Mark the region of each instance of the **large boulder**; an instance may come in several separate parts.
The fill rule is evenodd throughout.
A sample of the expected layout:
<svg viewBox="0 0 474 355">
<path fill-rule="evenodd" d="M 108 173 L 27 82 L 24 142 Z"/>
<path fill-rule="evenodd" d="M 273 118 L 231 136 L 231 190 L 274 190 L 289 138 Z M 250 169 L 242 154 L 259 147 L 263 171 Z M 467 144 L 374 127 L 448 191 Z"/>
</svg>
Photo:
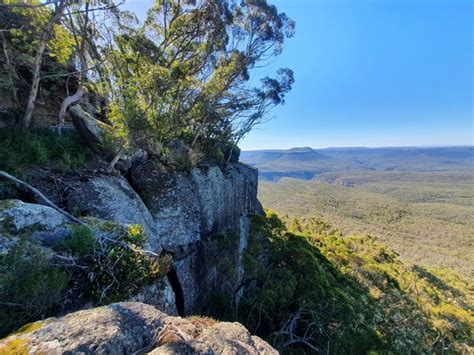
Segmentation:
<svg viewBox="0 0 474 355">
<path fill-rule="evenodd" d="M 164 320 L 164 326 L 155 345 L 158 346 L 149 353 L 153 355 L 178 354 L 272 354 L 278 354 L 278 352 L 263 340 L 256 336 L 252 336 L 246 328 L 239 323 L 219 322 L 208 318 L 192 317 L 188 319 L 173 317 L 169 317 Z"/>
<path fill-rule="evenodd" d="M 53 230 L 64 224 L 68 219 L 61 213 L 50 207 L 37 204 L 26 203 L 19 200 L 0 200 L 0 227 L 2 231 L 17 234 L 39 230 Z"/>
<path fill-rule="evenodd" d="M 98 354 L 131 354 L 150 345 L 156 333 L 163 325 L 163 320 L 168 316 L 153 307 L 140 303 L 119 303 L 97 308 L 75 312 L 60 318 L 50 318 L 27 326 L 0 342 L 0 352 L 5 354 L 26 353 L 62 354 L 67 353 Z"/>
<path fill-rule="evenodd" d="M 68 219 L 61 213 L 50 207 L 42 205 L 23 202 L 19 200 L 0 200 L 0 235 L 3 241 L 0 246 L 1 254 L 5 254 L 18 238 L 25 237 L 32 241 L 36 241 L 45 246 L 49 246 L 69 236 Z"/>
<path fill-rule="evenodd" d="M 31 353 L 60 354 L 130 354 L 134 353 L 169 354 L 183 353 L 188 354 L 278 354 L 278 352 L 260 338 L 253 336 L 239 323 L 219 323 L 211 319 L 195 317 L 188 319 L 171 317 L 151 306 L 140 303 L 132 303 L 128 302 L 75 312 L 60 318 L 51 318 L 25 326 L 0 342 L 0 354 Z"/>
<path fill-rule="evenodd" d="M 132 297 L 129 301 L 146 303 L 155 307 L 169 315 L 178 315 L 176 304 L 176 297 L 171 284 L 168 278 L 163 278 L 157 280 L 151 284 L 143 287 L 137 294 Z"/>
<path fill-rule="evenodd" d="M 125 224 L 138 224 L 142 226 L 147 234 L 150 248 L 157 252 L 161 251 L 161 242 L 155 238 L 157 234 L 152 216 L 139 196 L 122 176 L 110 176 L 96 176 L 80 183 L 71 189 L 66 200 L 66 208 L 77 213 L 103 219 Z"/>
<path fill-rule="evenodd" d="M 92 114 L 87 111 L 79 104 L 70 107 L 69 112 L 74 126 L 79 135 L 84 139 L 90 148 L 96 151 L 104 149 L 106 144 L 107 136 L 107 132 L 111 130 L 111 127 L 105 123 L 96 119 Z"/>
</svg>

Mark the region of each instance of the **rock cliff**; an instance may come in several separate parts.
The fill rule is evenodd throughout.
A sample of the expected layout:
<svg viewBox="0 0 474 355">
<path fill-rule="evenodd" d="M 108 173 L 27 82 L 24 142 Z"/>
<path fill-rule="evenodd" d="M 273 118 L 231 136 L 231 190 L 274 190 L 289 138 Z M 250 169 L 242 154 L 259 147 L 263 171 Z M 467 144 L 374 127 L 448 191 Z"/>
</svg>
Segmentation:
<svg viewBox="0 0 474 355">
<path fill-rule="evenodd" d="M 179 305 L 180 311 L 186 314 L 198 314 L 208 307 L 213 294 L 220 292 L 233 293 L 237 288 L 242 273 L 240 256 L 247 243 L 248 233 L 248 215 L 256 212 L 257 204 L 257 170 L 242 164 L 231 164 L 224 168 L 215 167 L 195 168 L 191 172 L 171 173 L 155 168 L 149 163 L 132 170 L 131 183 L 142 198 L 152 216 L 156 235 L 149 241 L 155 250 L 163 249 L 174 256 L 174 267 L 182 290 L 183 304 Z M 218 267 L 223 258 L 231 264 L 231 272 L 225 275 Z M 227 248 L 221 246 L 228 243 Z"/>
<path fill-rule="evenodd" d="M 83 216 L 89 216 L 126 224 L 139 224 L 144 228 L 148 236 L 148 248 L 155 253 L 166 253 L 173 256 L 173 268 L 169 276 L 175 294 L 177 293 L 177 309 L 181 315 L 200 314 L 208 310 L 213 296 L 219 292 L 226 293 L 233 298 L 242 275 L 241 254 L 247 243 L 248 233 L 248 215 L 258 212 L 257 187 L 257 170 L 246 165 L 235 162 L 224 167 L 212 166 L 194 168 L 190 171 L 170 171 L 150 160 L 139 164 L 135 164 L 127 175 L 127 179 L 120 174 L 112 175 L 97 171 L 84 173 L 79 177 L 68 176 L 67 186 L 63 186 L 58 190 L 55 186 L 57 180 L 64 180 L 59 177 L 49 176 L 50 180 L 46 179 L 37 182 L 50 192 L 51 196 L 67 210 Z M 138 300 L 154 304 L 162 301 L 149 299 L 150 290 L 146 290 L 138 296 Z M 225 263 L 226 272 L 222 272 Z"/>
<path fill-rule="evenodd" d="M 174 351 L 219 353 L 223 351 L 257 353 L 264 350 L 273 351 L 267 344 L 257 338 L 252 338 L 240 324 L 198 326 L 180 318 L 173 318 L 163 314 L 186 316 L 197 314 L 212 314 L 218 297 L 226 297 L 226 302 L 237 303 L 242 292 L 241 282 L 243 274 L 242 253 L 248 242 L 249 214 L 259 213 L 261 207 L 257 199 L 257 170 L 243 164 L 233 163 L 223 166 L 195 167 L 188 171 L 171 171 L 150 159 L 134 163 L 125 174 L 109 173 L 99 168 L 90 168 L 65 174 L 55 170 L 29 172 L 28 180 L 42 191 L 61 208 L 82 218 L 95 218 L 101 223 L 112 221 L 120 226 L 138 224 L 142 226 L 148 237 L 145 249 L 156 254 L 172 256 L 171 268 L 166 277 L 144 286 L 127 299 L 141 303 L 129 303 L 75 313 L 58 319 L 45 321 L 41 329 L 13 339 L 18 343 L 26 342 L 36 350 L 63 352 L 72 351 L 97 352 L 101 349 L 116 353 L 131 353 L 149 345 L 157 330 L 166 327 L 178 330 L 170 337 L 179 341 L 167 342 L 155 348 L 153 354 L 170 353 Z M 40 204 L 38 200 L 26 193 L 2 186 L 2 198 L 17 198 L 3 201 L 0 210 L 0 238 L 2 255 L 8 254 L 10 247 L 23 238 L 48 250 L 55 243 L 71 236 L 71 223 L 55 210 Z M 87 319 L 109 324 L 117 316 L 126 324 L 118 330 L 112 327 L 99 336 L 88 326 Z M 89 348 L 73 343 L 79 340 L 72 333 L 69 340 L 60 340 L 53 332 L 60 331 L 77 333 L 79 327 L 93 338 L 83 338 Z M 138 325 L 123 315 L 138 317 L 143 324 Z M 136 326 L 148 330 L 139 335 L 132 334 Z M 142 311 L 153 316 L 149 319 L 137 314 Z M 91 307 L 90 303 L 75 308 Z M 121 336 L 112 336 L 120 330 Z M 77 322 L 72 328 L 70 321 Z"/>
</svg>

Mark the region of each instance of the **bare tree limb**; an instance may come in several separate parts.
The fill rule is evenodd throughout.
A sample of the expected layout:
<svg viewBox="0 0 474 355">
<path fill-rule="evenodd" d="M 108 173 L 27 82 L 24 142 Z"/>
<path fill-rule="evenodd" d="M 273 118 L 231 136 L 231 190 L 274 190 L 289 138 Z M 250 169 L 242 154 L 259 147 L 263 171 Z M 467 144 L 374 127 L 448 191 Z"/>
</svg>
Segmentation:
<svg viewBox="0 0 474 355">
<path fill-rule="evenodd" d="M 77 224 L 86 225 L 86 223 L 66 212 L 57 206 L 42 193 L 38 190 L 29 184 L 3 171 L 0 171 L 0 176 L 10 180 L 19 185 L 26 188 L 36 195 L 45 205 L 52 208 L 66 217 Z"/>
</svg>

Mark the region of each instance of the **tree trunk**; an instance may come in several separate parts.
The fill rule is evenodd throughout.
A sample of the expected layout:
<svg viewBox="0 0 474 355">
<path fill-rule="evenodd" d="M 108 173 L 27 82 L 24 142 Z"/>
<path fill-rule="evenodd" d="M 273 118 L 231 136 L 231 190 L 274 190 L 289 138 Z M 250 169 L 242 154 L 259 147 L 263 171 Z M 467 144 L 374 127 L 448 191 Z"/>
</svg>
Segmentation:
<svg viewBox="0 0 474 355">
<path fill-rule="evenodd" d="M 16 82 L 14 81 L 18 80 L 18 75 L 10 59 L 10 54 L 9 56 L 7 45 L 6 38 L 3 32 L 2 33 L 1 31 L 0 36 L 2 42 L 2 46 L 5 58 L 5 62 L 7 66 L 9 79 L 11 83 L 12 87 L 12 94 L 15 106 L 18 107 L 20 106 L 18 96 L 18 90 L 16 87 Z"/>
<path fill-rule="evenodd" d="M 204 118 L 203 120 L 200 124 L 198 128 L 190 146 L 190 149 L 193 149 L 201 133 L 202 129 L 203 129 L 206 122 L 206 121 Z"/>
<path fill-rule="evenodd" d="M 66 1 L 62 0 L 56 7 L 52 19 L 47 24 L 40 36 L 40 42 L 35 57 L 33 78 L 27 105 L 22 123 L 22 131 L 26 132 L 30 127 L 34 110 L 40 82 L 41 67 L 42 65 L 44 52 L 48 41 L 51 35 L 53 29 L 53 25 L 59 20 L 63 13 L 66 6 Z"/>
<path fill-rule="evenodd" d="M 85 91 L 85 89 L 81 86 L 74 94 L 67 97 L 63 100 L 60 110 L 59 115 L 59 124 L 62 125 L 64 124 L 64 119 L 66 112 L 70 105 L 80 100 L 83 95 Z"/>
<path fill-rule="evenodd" d="M 79 81 L 79 86 L 76 92 L 72 95 L 67 96 L 63 101 L 60 109 L 59 116 L 59 124 L 62 125 L 64 124 L 64 118 L 67 110 L 70 105 L 80 100 L 84 93 L 85 92 L 84 83 L 86 79 L 88 67 L 87 65 L 86 52 L 87 28 L 89 20 L 89 4 L 90 3 L 86 2 L 85 7 L 85 17 L 84 22 L 82 25 L 81 37 L 82 37 L 80 46 L 79 43 L 78 35 L 76 31 L 71 13 L 68 10 L 68 15 L 70 19 L 71 24 L 71 28 L 75 41 L 78 52 L 79 59 L 81 64 L 81 69 Z"/>
</svg>

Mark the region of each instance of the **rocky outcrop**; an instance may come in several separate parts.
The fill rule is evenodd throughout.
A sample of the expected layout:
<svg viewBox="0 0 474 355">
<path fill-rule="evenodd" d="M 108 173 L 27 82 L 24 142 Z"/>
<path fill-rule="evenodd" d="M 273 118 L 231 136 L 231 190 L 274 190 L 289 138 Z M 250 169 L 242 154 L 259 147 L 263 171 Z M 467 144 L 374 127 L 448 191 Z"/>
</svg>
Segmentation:
<svg viewBox="0 0 474 355">
<path fill-rule="evenodd" d="M 30 243 L 40 246 L 49 258 L 58 258 L 55 248 L 71 238 L 73 233 L 74 225 L 62 214 L 50 207 L 37 204 L 23 202 L 19 200 L 0 200 L 0 255 L 7 255 L 12 248 L 19 243 Z M 88 221 L 97 236 L 112 240 L 117 238 L 121 233 L 126 233 L 126 223 L 122 223 L 122 218 L 132 218 L 137 216 L 132 214 L 127 216 L 127 205 L 131 212 L 135 206 L 130 201 L 141 202 L 138 196 L 135 200 L 128 201 L 116 191 L 117 197 L 122 197 L 127 204 L 117 210 L 107 209 L 100 204 L 100 198 L 90 200 L 91 204 L 103 208 L 96 210 L 106 217 L 113 217 L 106 220 L 96 219 Z M 144 302 L 155 306 L 171 315 L 177 315 L 175 296 L 170 283 L 166 278 L 159 278 L 152 284 L 143 286 L 130 300 Z M 74 308 L 80 307 L 90 301 L 86 300 L 74 299 Z M 110 191 L 105 188 L 105 195 L 100 196 L 105 199 Z M 114 204 L 115 200 L 111 197 L 111 206 L 121 206 Z M 4 321 L 2 312 L 0 312 L 0 322 Z M 109 186 L 113 186 L 114 181 L 113 177 Z M 128 219 L 130 223 L 139 222 Z M 144 206 L 142 212 L 148 212 Z M 68 301 L 70 307 L 73 301 Z M 123 211 L 122 215 L 117 213 Z M 114 219 L 114 223 L 109 222 Z M 0 290 L 2 285 L 0 281 Z"/>
<path fill-rule="evenodd" d="M 183 294 L 184 302 L 183 306 L 186 314 L 201 314 L 212 301 L 212 296 L 220 292 L 224 292 L 234 297 L 233 293 L 237 288 L 242 274 L 241 254 L 247 243 L 248 233 L 248 215 L 256 212 L 257 204 L 257 170 L 243 164 L 230 164 L 225 167 L 209 167 L 195 168 L 188 172 L 170 172 L 149 163 L 132 168 L 130 180 L 135 189 L 142 198 L 154 220 L 156 233 L 153 244 L 161 243 L 162 248 L 174 255 L 174 264 Z M 225 250 L 218 246 L 222 244 L 222 239 L 230 239 L 229 232 L 237 235 L 237 240 Z M 230 264 L 232 272 L 224 275 L 218 267 L 224 258 Z"/>
<path fill-rule="evenodd" d="M 104 223 L 109 220 L 123 227 L 127 224 L 141 224 L 149 238 L 146 249 L 160 255 L 169 254 L 173 257 L 172 266 L 166 278 L 158 279 L 142 288 L 137 288 L 132 296 L 125 299 L 150 304 L 171 315 L 213 314 L 218 304 L 225 302 L 226 307 L 236 306 L 243 291 L 241 284 L 243 273 L 242 254 L 247 245 L 250 214 L 258 213 L 260 208 L 257 199 L 257 171 L 243 164 L 233 163 L 223 166 L 209 166 L 192 168 L 188 171 L 170 171 L 152 159 L 135 161 L 131 169 L 123 176 L 116 172 L 109 174 L 103 169 L 94 167 L 65 173 L 53 169 L 36 171 L 28 181 L 62 208 L 75 215 L 98 218 L 94 223 Z M 7 253 L 16 238 L 20 237 L 39 244 L 46 249 L 52 248 L 54 243 L 71 235 L 70 222 L 54 209 L 37 204 L 6 200 L 0 206 L 0 253 Z M 176 345 L 198 349 L 201 340 L 194 337 L 189 343 Z M 9 197 L 11 189 L 6 189 L 2 197 Z M 21 198 L 22 194 L 15 191 L 15 198 Z M 170 345 L 160 351 L 171 351 Z M 217 295 L 223 302 L 215 302 Z M 36 201 L 30 198 L 25 201 Z"/>
<path fill-rule="evenodd" d="M 36 204 L 26 203 L 19 200 L 0 200 L 0 237 L 2 241 L 0 247 L 0 254 L 6 254 L 10 248 L 21 238 L 25 238 L 30 241 L 35 241 L 45 246 L 49 246 L 65 238 L 70 235 L 67 218 L 57 211 L 50 207 Z"/>
<path fill-rule="evenodd" d="M 53 231 L 67 221 L 66 217 L 57 211 L 50 207 L 36 204 L 25 203 L 18 200 L 2 200 L 0 203 L 0 222 L 2 231 L 17 235 L 33 231 Z"/>
<path fill-rule="evenodd" d="M 157 279 L 154 283 L 144 286 L 139 292 L 129 299 L 129 301 L 140 302 L 152 305 L 158 309 L 170 315 L 178 315 L 177 305 L 175 293 L 171 284 L 168 278 Z"/>
<path fill-rule="evenodd" d="M 0 353 L 10 354 L 19 353 L 34 353 L 57 354 L 71 353 L 92 354 L 130 354 L 134 353 L 173 354 L 179 353 L 194 354 L 202 353 L 211 354 L 277 354 L 278 352 L 258 337 L 252 336 L 240 323 L 221 323 L 205 318 L 195 318 L 185 319 L 177 317 L 171 317 L 151 306 L 141 303 L 118 303 L 103 307 L 75 312 L 60 318 L 53 318 L 27 325 L 15 333 L 0 342 Z"/>
<path fill-rule="evenodd" d="M 128 176 L 128 181 L 120 175 L 106 175 L 102 173 L 80 179 L 66 189 L 69 193 L 63 198 L 67 210 L 80 214 L 123 223 L 142 225 L 147 233 L 149 249 L 157 253 L 165 252 L 173 255 L 176 277 L 172 282 L 175 292 L 182 292 L 183 304 L 178 306 L 182 314 L 201 314 L 208 311 L 213 297 L 218 293 L 224 293 L 231 297 L 235 296 L 237 301 L 243 289 L 241 287 L 238 294 L 233 294 L 238 287 L 243 274 L 242 253 L 247 244 L 248 230 L 248 215 L 261 212 L 257 197 L 257 174 L 256 170 L 243 164 L 236 163 L 223 167 L 214 166 L 194 168 L 190 171 L 171 171 L 151 161 L 133 167 Z M 234 242 L 224 250 L 219 246 L 230 241 Z M 161 304 L 167 300 L 155 300 L 154 306 Z M 221 271 L 223 262 L 227 263 L 225 273 Z M 230 237 L 229 232 L 233 233 L 235 240 Z M 148 298 L 138 299 L 147 302 Z"/>
<path fill-rule="evenodd" d="M 110 176 L 100 175 L 81 182 L 72 188 L 66 200 L 66 208 L 81 215 L 94 217 L 126 224 L 138 224 L 142 226 L 150 239 L 150 247 L 157 252 L 161 251 L 160 246 L 153 237 L 157 234 L 155 229 L 155 225 L 151 215 L 139 196 L 122 176 Z"/>
<path fill-rule="evenodd" d="M 81 104 L 76 104 L 69 109 L 69 113 L 72 119 L 73 126 L 79 134 L 86 142 L 90 148 L 97 151 L 98 150 L 103 149 L 106 143 L 106 139 L 107 131 L 111 131 L 111 127 L 103 122 L 98 120 L 89 112 L 84 109 Z"/>
</svg>

